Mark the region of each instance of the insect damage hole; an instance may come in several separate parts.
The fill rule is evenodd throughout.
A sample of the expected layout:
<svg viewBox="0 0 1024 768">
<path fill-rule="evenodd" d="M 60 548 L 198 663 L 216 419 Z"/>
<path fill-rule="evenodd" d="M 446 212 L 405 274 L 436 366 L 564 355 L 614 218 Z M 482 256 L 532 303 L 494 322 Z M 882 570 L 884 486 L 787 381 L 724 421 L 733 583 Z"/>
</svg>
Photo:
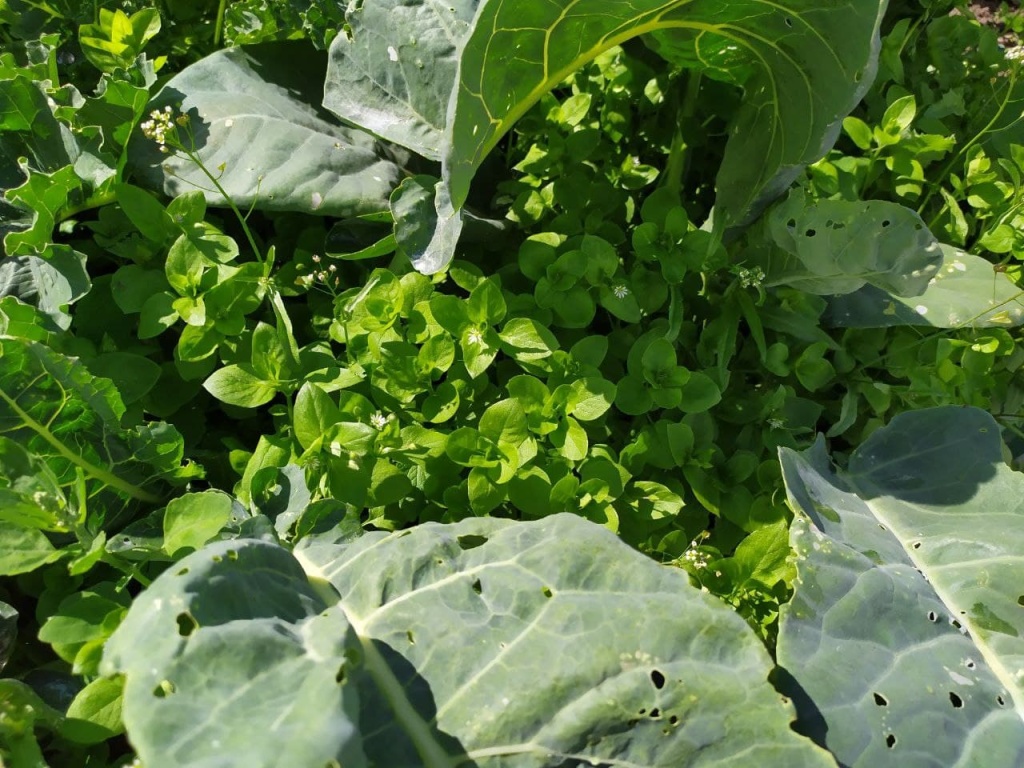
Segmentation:
<svg viewBox="0 0 1024 768">
<path fill-rule="evenodd" d="M 481 582 L 479 578 L 478 578 L 473 581 L 472 586 L 473 591 L 479 596 L 482 592 L 482 587 Z"/>
<path fill-rule="evenodd" d="M 963 699 L 958 695 L 956 693 L 951 691 L 949 694 L 950 701 L 952 705 L 956 709 L 963 708 L 964 704 Z"/>
<path fill-rule="evenodd" d="M 457 537 L 457 543 L 462 550 L 469 550 L 483 545 L 488 541 L 487 537 L 478 535 L 463 535 Z"/>
<path fill-rule="evenodd" d="M 195 618 L 188 612 L 182 612 L 177 615 L 176 620 L 179 635 L 183 637 L 189 637 L 199 626 Z"/>
<path fill-rule="evenodd" d="M 655 688 L 659 690 L 663 689 L 665 682 L 665 675 L 659 670 L 653 669 L 650 674 L 651 681 Z"/>
<path fill-rule="evenodd" d="M 153 696 L 157 698 L 165 698 L 175 692 L 175 686 L 170 680 L 163 680 L 153 689 Z"/>
<path fill-rule="evenodd" d="M 884 707 L 888 706 L 889 702 L 884 696 L 874 691 L 873 696 L 874 701 L 877 706 Z"/>
<path fill-rule="evenodd" d="M 346 684 L 347 680 L 346 664 L 344 662 L 339 668 L 335 676 L 335 682 L 342 686 Z"/>
<path fill-rule="evenodd" d="M 547 598 L 553 597 L 553 592 L 550 587 L 544 586 L 541 590 L 543 595 Z"/>
<path fill-rule="evenodd" d="M 1024 607 L 1024 595 L 1020 595 L 1019 597 L 1018 595 L 1017 601 L 1018 605 Z"/>
<path fill-rule="evenodd" d="M 894 734 L 890 733 L 886 735 L 886 745 L 889 749 L 893 749 L 895 747 L 897 740 Z"/>
</svg>

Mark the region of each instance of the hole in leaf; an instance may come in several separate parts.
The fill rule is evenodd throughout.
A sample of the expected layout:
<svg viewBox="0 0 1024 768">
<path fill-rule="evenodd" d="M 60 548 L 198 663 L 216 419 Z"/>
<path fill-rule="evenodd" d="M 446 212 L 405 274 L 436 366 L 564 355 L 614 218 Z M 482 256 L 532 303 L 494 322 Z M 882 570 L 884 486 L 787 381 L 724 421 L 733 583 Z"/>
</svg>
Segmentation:
<svg viewBox="0 0 1024 768">
<path fill-rule="evenodd" d="M 938 621 L 938 615 L 933 611 L 929 611 L 928 615 L 928 619 L 929 621 L 934 623 Z"/>
<path fill-rule="evenodd" d="M 1002 695 L 997 695 L 996 699 L 999 706 L 1001 707 L 1005 706 L 1005 701 Z"/>
<path fill-rule="evenodd" d="M 641 708 L 638 713 L 640 715 L 645 715 L 647 711 L 646 708 Z"/>
<path fill-rule="evenodd" d="M 816 234 L 816 230 L 812 228 L 805 231 L 805 236 L 808 237 L 814 237 Z"/>
<path fill-rule="evenodd" d="M 959 630 L 963 627 L 962 626 L 959 621 L 958 621 L 954 619 L 949 623 L 955 628 Z"/>
<path fill-rule="evenodd" d="M 967 660 L 965 663 L 966 668 L 973 670 L 976 666 L 975 662 L 972 660 Z"/>
<path fill-rule="evenodd" d="M 955 709 L 959 709 L 963 707 L 964 703 L 961 697 L 954 692 L 950 692 L 949 695 L 950 701 L 952 705 Z"/>
<path fill-rule="evenodd" d="M 213 563 L 221 563 L 224 559 L 219 555 L 215 555 L 211 558 Z"/>
<path fill-rule="evenodd" d="M 194 617 L 188 612 L 181 612 L 176 618 L 179 636 L 188 637 L 199 627 L 198 623 Z"/>
<path fill-rule="evenodd" d="M 415 639 L 414 634 L 412 630 L 407 630 L 407 633 L 406 633 L 409 644 L 415 644 Z"/>
<path fill-rule="evenodd" d="M 873 694 L 874 701 L 877 706 L 888 706 L 888 701 L 885 697 L 875 691 Z"/>
<path fill-rule="evenodd" d="M 440 558 L 439 558 L 435 561 L 437 565 L 442 565 L 444 564 L 444 560 Z"/>
<path fill-rule="evenodd" d="M 665 684 L 665 677 L 659 670 L 655 669 L 651 671 L 650 675 L 652 683 L 656 689 L 661 690 Z"/>
<path fill-rule="evenodd" d="M 462 550 L 469 550 L 480 546 L 486 543 L 488 539 L 484 536 L 474 535 L 463 535 L 457 537 L 457 543 Z"/>
<path fill-rule="evenodd" d="M 791 229 L 795 228 L 796 222 L 795 218 L 791 218 L 787 223 L 787 228 Z"/>
<path fill-rule="evenodd" d="M 171 681 L 167 680 L 163 680 L 153 689 L 153 695 L 158 698 L 164 698 L 174 693 L 175 691 L 175 687 Z"/>
<path fill-rule="evenodd" d="M 472 586 L 473 591 L 478 595 L 482 593 L 482 586 L 479 578 L 473 581 Z"/>
<path fill-rule="evenodd" d="M 881 222 L 881 224 L 882 228 L 886 228 L 890 226 L 891 222 L 890 220 L 886 219 Z"/>
<path fill-rule="evenodd" d="M 878 526 L 881 530 L 886 531 L 887 529 L 883 524 L 879 524 Z"/>
<path fill-rule="evenodd" d="M 859 70 L 854 73 L 853 78 L 854 82 L 858 83 L 862 81 L 863 76 L 863 72 Z"/>
<path fill-rule="evenodd" d="M 1024 595 L 1020 595 L 1017 600 L 1018 605 L 1024 607 Z"/>
<path fill-rule="evenodd" d="M 184 567 L 178 571 L 176 575 L 181 576 L 183 576 L 189 573 L 189 569 L 188 567 Z"/>
<path fill-rule="evenodd" d="M 229 561 L 238 561 L 238 555 L 237 551 L 233 550 L 229 550 L 226 554 Z"/>
<path fill-rule="evenodd" d="M 679 717 L 675 715 L 671 715 L 669 719 L 669 723 L 672 725 L 677 725 L 679 721 Z"/>
<path fill-rule="evenodd" d="M 553 594 L 552 590 L 548 587 L 546 586 L 542 588 L 542 592 L 546 598 L 550 598 L 554 595 Z"/>
<path fill-rule="evenodd" d="M 915 550 L 920 549 L 921 545 L 921 542 L 916 542 L 912 545 Z"/>
<path fill-rule="evenodd" d="M 652 708 L 649 715 L 650 719 L 660 719 L 661 716 L 659 708 Z"/>
<path fill-rule="evenodd" d="M 896 738 L 894 734 L 891 733 L 886 735 L 886 744 L 889 749 L 895 748 L 896 743 Z"/>
<path fill-rule="evenodd" d="M 345 664 L 342 664 L 339 668 L 335 676 L 335 681 L 340 685 L 345 685 L 347 677 L 346 669 L 345 668 Z"/>
<path fill-rule="evenodd" d="M 793 22 L 792 18 L 787 17 L 786 19 L 785 17 L 785 23 L 787 27 L 792 28 L 793 26 Z"/>
</svg>

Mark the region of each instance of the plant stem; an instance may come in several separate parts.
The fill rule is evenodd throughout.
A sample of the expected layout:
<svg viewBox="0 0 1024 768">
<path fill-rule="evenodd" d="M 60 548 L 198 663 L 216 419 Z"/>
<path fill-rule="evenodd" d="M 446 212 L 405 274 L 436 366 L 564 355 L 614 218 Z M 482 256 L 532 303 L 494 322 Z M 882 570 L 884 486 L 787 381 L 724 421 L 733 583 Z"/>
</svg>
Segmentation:
<svg viewBox="0 0 1024 768">
<path fill-rule="evenodd" d="M 225 200 L 237 218 L 243 230 L 249 244 L 258 261 L 264 263 L 264 258 L 247 223 L 246 217 L 241 212 L 230 195 L 224 189 L 217 178 L 212 174 L 194 151 L 188 150 L 183 150 L 188 157 L 206 176 Z"/>
<path fill-rule="evenodd" d="M 686 152 L 688 146 L 683 130 L 683 126 L 696 112 L 697 101 L 703 77 L 699 71 L 691 71 L 686 76 L 686 85 L 682 104 L 679 110 L 676 128 L 673 137 L 664 177 L 664 186 L 673 190 L 680 190 L 685 182 L 685 178 L 689 159 Z"/>
<path fill-rule="evenodd" d="M 220 45 L 223 33 L 225 9 L 226 9 L 227 0 L 220 0 L 215 23 L 214 40 L 213 40 L 215 47 Z"/>
</svg>

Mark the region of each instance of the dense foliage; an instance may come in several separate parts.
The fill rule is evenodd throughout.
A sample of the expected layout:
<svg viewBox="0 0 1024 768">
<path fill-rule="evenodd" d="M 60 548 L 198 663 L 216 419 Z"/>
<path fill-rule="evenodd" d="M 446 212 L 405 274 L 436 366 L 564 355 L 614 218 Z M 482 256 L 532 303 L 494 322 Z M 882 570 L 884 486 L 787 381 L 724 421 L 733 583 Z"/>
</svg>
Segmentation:
<svg viewBox="0 0 1024 768">
<path fill-rule="evenodd" d="M 0 0 L 0 659 L 0 765 L 572 766 L 577 765 L 1020 765 L 1024 760 L 1022 466 L 1024 462 L 1024 78 L 1011 15 L 995 30 L 951 0 L 601 2 L 285 2 Z"/>
</svg>

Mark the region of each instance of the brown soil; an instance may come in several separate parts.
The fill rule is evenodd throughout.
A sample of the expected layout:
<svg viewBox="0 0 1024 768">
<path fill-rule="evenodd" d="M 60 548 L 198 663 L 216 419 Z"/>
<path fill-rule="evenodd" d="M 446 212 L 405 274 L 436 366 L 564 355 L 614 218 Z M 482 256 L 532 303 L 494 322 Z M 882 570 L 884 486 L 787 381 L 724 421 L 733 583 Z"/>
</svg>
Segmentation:
<svg viewBox="0 0 1024 768">
<path fill-rule="evenodd" d="M 1005 33 L 1000 36 L 1000 42 L 1007 47 L 1014 47 L 1020 44 L 1016 37 L 1007 30 L 1004 15 L 1000 8 L 1006 5 L 1006 15 L 1020 16 L 1022 12 L 1020 5 L 1020 0 L 1003 1 L 999 0 L 979 0 L 968 5 L 969 9 L 981 24 L 994 27 Z"/>
</svg>

